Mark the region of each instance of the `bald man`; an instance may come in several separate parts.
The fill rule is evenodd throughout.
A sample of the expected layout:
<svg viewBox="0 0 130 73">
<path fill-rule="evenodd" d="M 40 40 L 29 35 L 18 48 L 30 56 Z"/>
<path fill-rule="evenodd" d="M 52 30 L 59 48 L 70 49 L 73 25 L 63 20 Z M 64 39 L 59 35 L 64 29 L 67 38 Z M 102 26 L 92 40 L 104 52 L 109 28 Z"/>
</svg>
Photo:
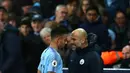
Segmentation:
<svg viewBox="0 0 130 73">
<path fill-rule="evenodd" d="M 122 50 L 123 55 L 124 59 L 126 59 L 130 58 L 130 45 L 126 45 Z"/>
<path fill-rule="evenodd" d="M 80 28 L 77 29 L 73 31 L 72 30 L 71 37 L 72 35 L 71 39 L 73 44 L 72 45 L 76 47 L 76 49 L 71 55 L 69 62 L 69 73 L 103 73 L 103 64 L 100 56 L 94 51 L 92 50 L 95 48 L 91 48 L 88 46 L 87 33 L 84 29 Z"/>
<path fill-rule="evenodd" d="M 123 58 L 123 60 L 121 64 L 121 68 L 130 68 L 130 45 L 126 45 L 122 50 L 124 60 Z"/>
</svg>

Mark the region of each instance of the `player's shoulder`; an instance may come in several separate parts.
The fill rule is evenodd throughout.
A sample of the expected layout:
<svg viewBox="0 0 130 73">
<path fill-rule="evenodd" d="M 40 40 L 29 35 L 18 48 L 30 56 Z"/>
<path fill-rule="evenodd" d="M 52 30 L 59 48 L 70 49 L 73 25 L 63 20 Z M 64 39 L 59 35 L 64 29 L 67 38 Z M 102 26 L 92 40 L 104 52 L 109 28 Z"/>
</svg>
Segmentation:
<svg viewBox="0 0 130 73">
<path fill-rule="evenodd" d="M 51 49 L 50 51 L 48 46 L 42 53 L 41 56 L 42 57 L 46 56 L 51 53 Z"/>
<path fill-rule="evenodd" d="M 57 51 L 54 49 L 50 47 L 48 47 L 46 51 L 47 55 L 48 53 L 50 57 L 51 55 L 52 57 L 57 56 Z"/>
</svg>

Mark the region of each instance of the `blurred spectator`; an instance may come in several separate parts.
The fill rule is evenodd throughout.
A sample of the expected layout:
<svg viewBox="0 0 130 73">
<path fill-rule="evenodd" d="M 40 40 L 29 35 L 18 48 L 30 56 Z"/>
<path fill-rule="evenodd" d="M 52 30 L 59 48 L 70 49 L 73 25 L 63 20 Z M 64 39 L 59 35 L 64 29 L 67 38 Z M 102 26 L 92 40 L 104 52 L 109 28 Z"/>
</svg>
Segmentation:
<svg viewBox="0 0 130 73">
<path fill-rule="evenodd" d="M 1 6 L 3 6 L 7 11 L 8 12 L 13 12 L 13 7 L 12 0 L 3 0 L 3 3 L 2 1 Z"/>
<path fill-rule="evenodd" d="M 105 0 L 90 0 L 92 4 L 96 6 L 98 9 L 100 14 L 102 14 L 105 6 L 104 1 Z"/>
<path fill-rule="evenodd" d="M 32 7 L 33 3 L 32 2 L 28 2 L 28 1 L 22 5 L 23 16 L 29 13 L 29 11 Z"/>
<path fill-rule="evenodd" d="M 22 53 L 24 60 L 25 65 L 27 63 L 25 62 L 29 59 L 26 58 L 28 58 L 28 54 L 27 56 L 28 52 L 26 46 L 27 45 L 26 42 L 26 38 L 30 33 L 31 26 L 29 25 L 31 25 L 31 21 L 29 17 L 23 17 L 21 20 L 19 28 L 19 30 L 21 41 L 22 49 Z"/>
<path fill-rule="evenodd" d="M 80 23 L 80 18 L 76 15 L 78 6 L 79 4 L 78 5 L 79 1 L 79 0 L 68 0 L 66 3 L 68 11 L 68 21 L 72 28 L 73 31 L 74 29 L 78 28 L 78 27 Z"/>
<path fill-rule="evenodd" d="M 33 15 L 32 19 L 31 26 L 35 35 L 41 35 L 39 34 L 42 28 L 42 23 L 41 25 L 43 18 L 42 20 L 42 16 L 38 14 L 34 15 Z"/>
<path fill-rule="evenodd" d="M 8 15 L 7 16 L 7 11 L 4 7 L 0 6 L 0 21 L 4 23 L 8 22 L 7 21 Z"/>
<path fill-rule="evenodd" d="M 77 11 L 78 4 L 78 0 L 67 0 L 65 4 L 67 5 L 68 11 L 68 15 L 76 14 L 75 13 L 76 9 Z"/>
<path fill-rule="evenodd" d="M 40 0 L 41 10 L 42 14 L 44 18 L 48 18 L 54 14 L 56 6 L 60 4 L 64 4 L 64 1 L 66 0 Z"/>
<path fill-rule="evenodd" d="M 105 4 L 105 7 L 108 11 L 110 15 L 109 19 L 110 18 L 109 20 L 111 21 L 111 24 L 114 17 L 114 15 L 115 15 L 117 10 L 119 9 L 125 12 L 126 12 L 127 7 L 128 9 L 129 4 L 129 0 L 104 0 Z"/>
<path fill-rule="evenodd" d="M 40 36 L 40 32 L 42 28 L 42 23 L 41 25 L 42 21 L 42 16 L 38 14 L 36 14 L 32 16 L 31 22 L 32 32 L 26 37 L 25 37 L 24 41 L 25 53 L 24 54 L 26 58 L 25 61 L 27 73 L 36 73 L 37 72 L 37 68 L 39 63 L 40 57 L 42 52 L 46 47 L 42 40 Z"/>
<path fill-rule="evenodd" d="M 55 14 L 55 15 L 49 18 L 48 21 L 54 21 L 60 24 L 60 26 L 62 26 L 66 28 L 70 31 L 72 31 L 72 29 L 68 21 L 67 22 L 67 17 L 68 11 L 66 6 L 64 5 L 59 5 L 56 7 Z"/>
<path fill-rule="evenodd" d="M 16 15 L 12 13 L 11 12 L 8 16 L 8 23 L 12 25 L 14 27 L 18 26 L 16 22 L 17 18 L 16 20 Z"/>
<path fill-rule="evenodd" d="M 81 20 L 81 21 L 85 21 L 86 11 L 87 8 L 91 5 L 90 0 L 80 0 L 80 5 L 79 6 L 78 13 L 77 13 Z"/>
<path fill-rule="evenodd" d="M 105 23 L 105 25 L 108 29 L 108 35 L 109 33 L 108 37 L 109 36 L 111 41 L 111 45 L 110 49 L 115 49 L 116 45 L 115 43 L 116 35 L 114 31 L 110 29 L 110 25 L 111 26 L 109 22 L 109 15 L 107 11 L 105 9 L 102 16 L 102 21 L 104 25 Z"/>
<path fill-rule="evenodd" d="M 109 14 L 107 10 L 104 10 L 102 16 L 101 14 L 102 18 L 102 23 L 105 24 L 109 29 L 111 25 L 110 26 L 109 19 Z"/>
<path fill-rule="evenodd" d="M 29 11 L 29 13 L 37 14 L 41 14 L 41 10 L 40 3 L 39 2 L 35 2 L 32 7 Z"/>
<path fill-rule="evenodd" d="M 26 5 L 32 5 L 33 4 L 32 0 L 12 0 L 14 12 L 16 15 L 17 16 L 22 16 L 23 14 L 23 12 L 22 7 Z M 27 10 L 28 10 L 28 9 L 27 8 Z"/>
<path fill-rule="evenodd" d="M 46 27 L 44 28 L 40 31 L 40 35 L 43 41 L 47 46 L 47 48 L 50 44 L 51 40 L 51 28 Z"/>
<path fill-rule="evenodd" d="M 19 31 L 21 40 L 22 50 L 22 55 L 24 59 L 24 62 L 26 66 L 27 72 L 28 72 L 27 66 L 27 62 L 29 57 L 28 56 L 28 49 L 30 49 L 25 47 L 29 44 L 26 44 L 26 37 L 30 34 L 31 24 L 31 19 L 28 17 L 23 17 L 20 22 Z"/>
<path fill-rule="evenodd" d="M 3 35 L 2 33 L 0 33 L 1 40 L 0 41 L 0 69 L 1 73 L 25 73 L 25 68 L 23 60 L 21 48 L 20 37 L 18 35 L 18 29 L 17 29 L 14 27 L 10 25 L 6 24 L 6 25 L 1 22 L 0 25 L 2 24 L 5 25 L 0 27 L 4 27 Z M 1 32 L 1 29 L 0 31 Z"/>
<path fill-rule="evenodd" d="M 87 19 L 84 23 L 79 26 L 84 29 L 89 33 L 92 33 L 96 34 L 98 38 L 97 39 L 96 43 L 103 49 L 99 51 L 104 51 L 110 49 L 110 43 L 108 35 L 108 30 L 105 25 L 101 24 L 101 21 L 99 19 L 99 13 L 97 7 L 93 6 L 90 6 L 86 11 L 86 19 Z"/>
<path fill-rule="evenodd" d="M 130 45 L 126 45 L 122 50 L 123 55 L 124 59 L 121 64 L 121 68 L 130 68 Z"/>
<path fill-rule="evenodd" d="M 115 24 L 114 22 L 111 26 L 111 29 L 115 32 L 116 36 L 115 42 L 116 46 L 115 50 L 121 50 L 123 47 L 124 46 L 128 43 L 129 36 L 128 35 L 129 33 L 128 28 L 129 30 L 129 25 L 130 25 L 128 21 L 127 22 L 126 14 L 125 13 L 121 11 L 117 11 L 115 17 Z"/>
<path fill-rule="evenodd" d="M 31 32 L 31 26 L 30 28 L 31 22 L 31 21 L 29 17 L 25 17 L 21 19 L 19 30 L 22 37 L 23 36 L 24 37 L 29 35 L 30 30 Z"/>
</svg>

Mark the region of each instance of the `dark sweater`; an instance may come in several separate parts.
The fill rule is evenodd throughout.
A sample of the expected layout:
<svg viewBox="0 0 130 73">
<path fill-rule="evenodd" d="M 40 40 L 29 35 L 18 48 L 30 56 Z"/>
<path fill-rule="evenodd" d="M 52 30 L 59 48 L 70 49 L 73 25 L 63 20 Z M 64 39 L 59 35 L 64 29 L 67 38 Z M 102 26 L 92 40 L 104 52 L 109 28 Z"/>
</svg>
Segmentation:
<svg viewBox="0 0 130 73">
<path fill-rule="evenodd" d="M 90 51 L 93 49 L 89 47 L 86 48 L 82 49 L 79 49 L 73 52 L 71 56 L 69 62 L 70 60 L 69 65 L 69 73 L 103 73 L 103 63 L 100 56 L 94 51 Z"/>
<path fill-rule="evenodd" d="M 109 47 L 110 49 L 110 41 L 108 35 L 108 30 L 106 26 L 100 23 L 102 22 L 99 21 L 91 23 L 87 21 L 86 22 L 80 25 L 80 29 L 81 28 L 85 29 L 87 33 L 93 33 L 97 35 L 97 42 L 96 42 L 100 47 L 101 45 L 102 51 L 108 50 Z"/>
</svg>

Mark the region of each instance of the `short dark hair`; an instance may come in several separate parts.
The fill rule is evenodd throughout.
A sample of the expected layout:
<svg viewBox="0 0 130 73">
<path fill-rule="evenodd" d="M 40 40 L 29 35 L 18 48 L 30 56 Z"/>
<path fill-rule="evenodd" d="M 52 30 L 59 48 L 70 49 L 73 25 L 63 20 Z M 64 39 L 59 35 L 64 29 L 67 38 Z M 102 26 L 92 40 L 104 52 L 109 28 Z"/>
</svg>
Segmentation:
<svg viewBox="0 0 130 73">
<path fill-rule="evenodd" d="M 26 16 L 27 17 L 23 17 L 20 22 L 20 26 L 23 25 L 31 26 L 31 18 Z"/>
<path fill-rule="evenodd" d="M 118 13 L 122 13 L 127 19 L 127 15 L 126 12 L 122 11 L 124 10 L 117 9 L 116 13 L 115 14 L 115 18 L 116 18 Z"/>
<path fill-rule="evenodd" d="M 93 6 L 89 6 L 86 10 L 86 13 L 91 10 L 94 10 L 98 13 L 96 14 L 100 14 L 98 8 L 96 6 L 92 5 Z"/>
<path fill-rule="evenodd" d="M 71 3 L 76 2 L 77 5 L 79 2 L 79 0 L 66 0 L 65 2 L 66 6 L 68 4 L 73 4 Z"/>
<path fill-rule="evenodd" d="M 52 40 L 58 36 L 61 36 L 68 33 L 68 31 L 65 27 L 59 26 L 61 27 L 57 27 L 53 29 L 52 28 L 51 34 L 51 38 Z"/>
</svg>

